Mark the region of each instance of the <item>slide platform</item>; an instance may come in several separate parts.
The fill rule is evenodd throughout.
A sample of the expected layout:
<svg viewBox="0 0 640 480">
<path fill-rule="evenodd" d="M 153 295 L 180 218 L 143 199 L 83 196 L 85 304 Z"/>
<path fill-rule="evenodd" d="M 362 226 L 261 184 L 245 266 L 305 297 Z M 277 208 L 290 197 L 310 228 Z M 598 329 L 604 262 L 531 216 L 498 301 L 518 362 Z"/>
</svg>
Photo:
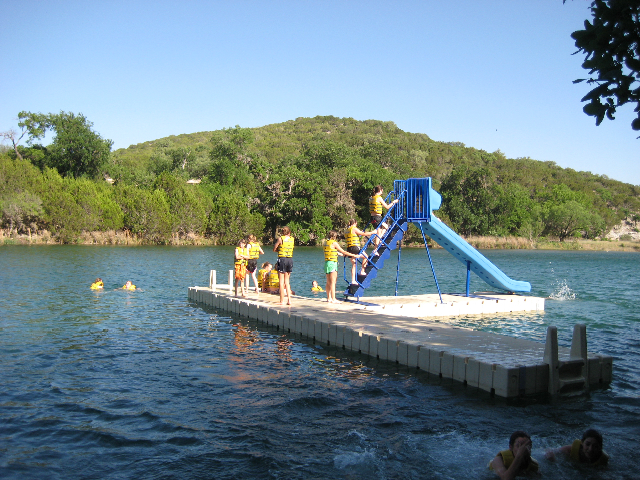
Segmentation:
<svg viewBox="0 0 640 480">
<path fill-rule="evenodd" d="M 434 215 L 431 213 L 431 221 L 427 222 L 417 222 L 422 231 L 436 242 L 466 266 L 470 261 L 470 270 L 476 274 L 489 285 L 493 287 L 511 292 L 531 292 L 531 286 L 529 282 L 513 280 L 505 274 L 490 261 Z"/>
</svg>

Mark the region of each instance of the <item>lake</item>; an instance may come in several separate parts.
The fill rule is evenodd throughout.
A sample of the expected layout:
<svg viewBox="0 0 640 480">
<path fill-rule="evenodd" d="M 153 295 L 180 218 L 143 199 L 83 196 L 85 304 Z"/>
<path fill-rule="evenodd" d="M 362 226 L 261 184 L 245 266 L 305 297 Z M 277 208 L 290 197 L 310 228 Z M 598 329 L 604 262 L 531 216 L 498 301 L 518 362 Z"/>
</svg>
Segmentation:
<svg viewBox="0 0 640 480">
<path fill-rule="evenodd" d="M 496 251 L 482 252 L 513 279 L 530 281 L 533 296 L 547 297 L 545 313 L 444 318 L 440 322 L 544 342 L 548 325 L 557 325 L 560 345 L 569 346 L 574 323 L 586 323 L 589 351 L 614 357 L 612 385 L 584 396 L 550 401 L 535 399 L 510 401 L 411 369 L 302 339 L 187 301 L 187 287 L 208 285 L 209 270 L 215 269 L 223 282 L 232 266 L 233 247 L 8 246 L 0 248 L 0 369 L 3 387 L 0 393 L 0 477 L 10 479 L 214 478 L 219 479 L 493 479 L 486 466 L 499 450 L 507 449 L 510 432 L 523 428 L 533 437 L 533 453 L 546 479 L 635 479 L 638 475 L 637 443 L 640 436 L 640 326 L 638 277 L 640 254 L 618 252 Z M 398 270 L 398 294 L 437 293 L 425 249 L 402 249 L 399 270 L 391 258 L 372 286 L 370 295 L 394 295 Z M 546 462 L 544 450 L 569 444 L 591 426 L 601 431 L 612 464 L 602 471 L 582 470 L 566 462 Z M 295 248 L 292 287 L 297 294 L 311 296 L 311 280 L 324 284 L 321 248 Z M 431 252 L 442 292 L 465 292 L 466 268 L 441 249 Z M 88 289 L 97 276 L 105 280 L 104 292 Z M 140 288 L 133 293 L 119 289 L 129 279 Z M 488 290 L 480 280 L 472 275 L 472 291 Z M 268 252 L 261 260 L 275 261 L 275 254 Z"/>
</svg>

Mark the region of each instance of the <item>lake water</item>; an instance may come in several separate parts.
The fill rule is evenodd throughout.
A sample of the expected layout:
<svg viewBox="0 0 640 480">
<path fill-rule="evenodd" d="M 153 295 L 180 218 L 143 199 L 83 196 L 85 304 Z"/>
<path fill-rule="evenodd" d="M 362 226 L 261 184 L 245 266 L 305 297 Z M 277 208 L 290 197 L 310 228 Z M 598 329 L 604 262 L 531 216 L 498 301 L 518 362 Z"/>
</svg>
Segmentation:
<svg viewBox="0 0 640 480">
<path fill-rule="evenodd" d="M 187 301 L 188 286 L 207 286 L 210 268 L 224 280 L 233 263 L 231 247 L 169 247 L 9 246 L 0 249 L 0 477 L 11 479 L 93 479 L 158 478 L 203 479 L 492 479 L 486 465 L 498 451 L 506 448 L 511 431 L 523 428 L 533 436 L 533 457 L 539 460 L 545 479 L 634 479 L 638 477 L 640 424 L 640 293 L 638 287 L 640 255 L 620 252 L 488 251 L 483 253 L 513 278 L 532 282 L 532 295 L 547 297 L 546 313 L 441 319 L 454 325 L 544 341 L 548 325 L 557 325 L 561 344 L 569 347 L 574 323 L 586 323 L 590 351 L 614 356 L 613 384 L 580 397 L 553 401 L 506 401 L 449 380 L 308 341 Z M 602 431 L 612 462 L 605 471 L 584 471 L 564 462 L 551 463 L 544 460 L 544 450 L 569 443 L 590 426 Z M 420 249 L 401 250 L 399 294 L 436 293 L 426 253 Z M 292 289 L 309 297 L 311 279 L 323 283 L 321 249 L 295 248 Z M 431 252 L 442 292 L 465 292 L 466 268 L 441 249 Z M 397 262 L 389 261 L 371 290 L 374 295 L 394 295 Z M 106 282 L 104 291 L 90 291 L 89 286 L 98 275 Z M 132 293 L 117 289 L 130 279 L 141 289 Z M 472 276 L 472 290 L 485 291 L 484 284 Z M 274 261 L 272 252 L 261 259 Z"/>
</svg>

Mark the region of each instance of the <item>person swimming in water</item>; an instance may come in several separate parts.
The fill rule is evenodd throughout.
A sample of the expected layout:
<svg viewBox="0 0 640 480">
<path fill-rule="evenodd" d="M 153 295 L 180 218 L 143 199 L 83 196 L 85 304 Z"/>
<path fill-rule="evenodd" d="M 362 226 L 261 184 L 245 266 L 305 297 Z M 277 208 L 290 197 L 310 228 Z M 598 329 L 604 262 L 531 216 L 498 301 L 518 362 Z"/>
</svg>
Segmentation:
<svg viewBox="0 0 640 480">
<path fill-rule="evenodd" d="M 96 290 L 103 289 L 104 285 L 104 284 L 101 278 L 98 277 L 92 284 L 90 288 L 94 290 Z"/>
<path fill-rule="evenodd" d="M 324 292 L 324 290 L 319 286 L 317 281 L 315 280 L 312 281 L 311 291 L 314 292 Z"/>
<path fill-rule="evenodd" d="M 499 478 L 503 480 L 512 480 L 518 476 L 534 474 L 538 473 L 538 464 L 531 456 L 531 450 L 532 444 L 530 436 L 525 431 L 516 431 L 511 436 L 509 442 L 509 449 L 499 452 L 489 464 L 489 468 L 494 471 Z"/>
<path fill-rule="evenodd" d="M 134 291 L 136 290 L 136 286 L 130 281 L 127 281 L 123 287 L 122 288 L 122 289 Z"/>
<path fill-rule="evenodd" d="M 609 457 L 607 453 L 602 450 L 603 442 L 602 436 L 596 429 L 588 429 L 583 435 L 581 440 L 579 439 L 574 440 L 572 444 L 561 447 L 556 450 L 548 450 L 544 457 L 551 461 L 555 460 L 557 454 L 562 454 L 574 462 L 590 466 L 599 466 L 608 464 Z"/>
</svg>

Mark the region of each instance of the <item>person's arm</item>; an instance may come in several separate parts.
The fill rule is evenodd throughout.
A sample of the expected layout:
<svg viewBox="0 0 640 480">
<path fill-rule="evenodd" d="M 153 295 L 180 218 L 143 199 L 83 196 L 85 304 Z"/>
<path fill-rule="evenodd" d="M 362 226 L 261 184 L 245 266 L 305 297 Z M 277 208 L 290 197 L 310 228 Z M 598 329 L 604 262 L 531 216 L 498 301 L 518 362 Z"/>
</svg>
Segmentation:
<svg viewBox="0 0 640 480">
<path fill-rule="evenodd" d="M 342 247 L 336 242 L 334 242 L 331 247 L 332 248 L 336 249 L 339 253 L 345 256 L 357 258 L 357 257 L 361 257 L 366 258 L 366 257 L 367 256 L 363 255 L 352 254 L 342 249 Z"/>
<path fill-rule="evenodd" d="M 558 454 L 562 454 L 568 457 L 570 456 L 572 445 L 566 445 L 556 449 L 552 449 L 548 450 L 545 454 L 545 458 L 550 461 L 555 461 L 556 459 L 556 455 Z"/>
<path fill-rule="evenodd" d="M 262 246 L 258 246 L 260 254 L 263 255 L 264 255 L 264 252 L 262 248 L 260 247 Z"/>
<path fill-rule="evenodd" d="M 362 236 L 369 237 L 375 233 L 375 231 L 366 232 L 361 230 L 356 227 L 354 230 L 354 231 L 357 235 Z"/>
<path fill-rule="evenodd" d="M 275 244 L 273 248 L 273 252 L 277 252 L 278 247 L 279 247 L 282 242 L 282 237 L 279 237 Z"/>
<path fill-rule="evenodd" d="M 392 208 L 393 206 L 399 202 L 399 199 L 396 199 L 389 204 L 386 204 L 386 202 L 380 198 L 380 203 L 384 208 L 388 210 Z"/>
<path fill-rule="evenodd" d="M 514 459 L 508 469 L 505 466 L 501 456 L 497 455 L 492 462 L 493 469 L 502 480 L 511 480 L 515 479 L 520 468 L 525 458 L 531 455 L 530 454 L 531 442 L 529 441 L 522 445 L 515 454 Z"/>
</svg>

